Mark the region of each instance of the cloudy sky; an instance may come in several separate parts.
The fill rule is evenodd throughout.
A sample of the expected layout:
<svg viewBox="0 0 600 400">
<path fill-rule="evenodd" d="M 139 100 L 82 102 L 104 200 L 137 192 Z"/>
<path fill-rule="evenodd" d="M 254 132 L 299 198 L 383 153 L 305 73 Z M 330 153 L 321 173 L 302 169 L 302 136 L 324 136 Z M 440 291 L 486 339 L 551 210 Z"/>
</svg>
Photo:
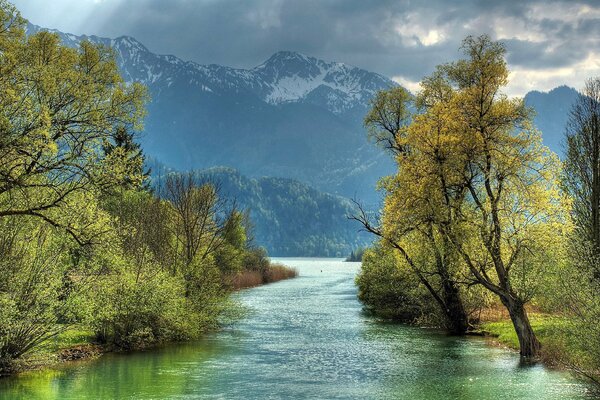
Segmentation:
<svg viewBox="0 0 600 400">
<path fill-rule="evenodd" d="M 277 50 L 292 50 L 329 60 L 341 61 L 389 76 L 411 89 L 438 64 L 456 59 L 461 39 L 470 34 L 479 35 L 485 33 L 505 42 L 508 49 L 508 61 L 512 71 L 509 94 L 522 95 L 531 89 L 546 90 L 564 84 L 579 88 L 586 77 L 600 76 L 600 0 L 574 1 L 429 0 L 425 1 L 382 0 L 378 1 L 352 0 L 13 0 L 23 15 L 35 24 L 77 34 L 93 34 L 110 37 L 129 35 L 135 37 L 156 53 L 170 54 L 204 64 L 215 63 L 238 67 L 251 67 L 259 64 Z"/>
</svg>

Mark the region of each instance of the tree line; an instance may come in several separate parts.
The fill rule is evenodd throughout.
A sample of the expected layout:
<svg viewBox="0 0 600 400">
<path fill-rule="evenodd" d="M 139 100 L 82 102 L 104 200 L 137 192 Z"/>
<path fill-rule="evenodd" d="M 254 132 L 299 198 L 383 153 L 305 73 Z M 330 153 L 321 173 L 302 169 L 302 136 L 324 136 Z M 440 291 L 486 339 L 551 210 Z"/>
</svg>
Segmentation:
<svg viewBox="0 0 600 400">
<path fill-rule="evenodd" d="M 531 122 L 534 111 L 526 106 L 522 98 L 509 98 L 503 91 L 509 78 L 504 45 L 485 36 L 465 38 L 462 45 L 463 59 L 437 66 L 434 73 L 422 80 L 417 94 L 413 96 L 400 86 L 381 92 L 374 99 L 365 121 L 370 137 L 394 156 L 398 173 L 381 179 L 380 186 L 386 196 L 379 216 L 362 209 L 354 218 L 380 239 L 363 257 L 363 267 L 357 279 L 361 301 L 381 315 L 445 326 L 452 334 L 464 334 L 477 327 L 481 309 L 503 307 L 509 316 L 517 336 L 521 355 L 529 358 L 543 355 L 543 348 L 532 326 L 528 312 L 533 308 L 564 317 L 570 326 L 565 341 L 577 342 L 587 359 L 574 367 L 596 377 L 600 366 L 598 313 L 600 309 L 598 261 L 600 236 L 600 78 L 590 79 L 571 110 L 565 141 L 566 155 L 564 162 L 542 144 L 541 134 Z"/>
<path fill-rule="evenodd" d="M 218 325 L 219 317 L 232 309 L 229 295 L 235 274 L 254 269 L 267 277 L 270 267 L 266 252 L 254 245 L 249 217 L 232 200 L 221 195 L 218 183 L 196 179 L 194 174 L 170 174 L 158 183 L 150 183 L 144 164 L 144 156 L 134 137 L 141 127 L 148 95 L 143 85 L 125 83 L 119 73 L 113 52 L 110 48 L 83 41 L 77 49 L 63 46 L 55 33 L 41 32 L 27 36 L 24 29 L 26 22 L 15 7 L 5 0 L 0 0 L 0 374 L 14 370 L 25 356 L 53 337 L 75 325 L 81 325 L 92 330 L 96 341 L 111 348 L 126 349 L 143 347 L 160 342 L 193 338 Z"/>
</svg>

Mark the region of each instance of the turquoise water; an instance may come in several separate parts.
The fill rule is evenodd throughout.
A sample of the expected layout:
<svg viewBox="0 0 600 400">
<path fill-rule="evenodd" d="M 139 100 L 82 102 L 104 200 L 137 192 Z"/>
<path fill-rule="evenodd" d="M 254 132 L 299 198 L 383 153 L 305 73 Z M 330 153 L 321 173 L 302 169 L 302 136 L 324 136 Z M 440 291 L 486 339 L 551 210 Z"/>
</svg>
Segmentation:
<svg viewBox="0 0 600 400">
<path fill-rule="evenodd" d="M 53 370 L 30 373 L 20 377 L 0 380 L 0 399 L 404 399 L 573 399 L 594 398 L 589 387 L 565 373 L 547 370 L 540 366 L 520 366 L 518 353 L 490 346 L 481 338 L 451 338 L 439 332 L 413 327 L 380 323 L 362 313 L 353 282 L 359 264 L 327 259 L 279 259 L 284 263 L 299 268 L 300 277 L 238 293 L 239 300 L 250 309 L 249 315 L 242 321 L 199 342 L 170 346 L 157 350 L 122 355 L 110 354 L 93 361 L 79 362 Z"/>
</svg>

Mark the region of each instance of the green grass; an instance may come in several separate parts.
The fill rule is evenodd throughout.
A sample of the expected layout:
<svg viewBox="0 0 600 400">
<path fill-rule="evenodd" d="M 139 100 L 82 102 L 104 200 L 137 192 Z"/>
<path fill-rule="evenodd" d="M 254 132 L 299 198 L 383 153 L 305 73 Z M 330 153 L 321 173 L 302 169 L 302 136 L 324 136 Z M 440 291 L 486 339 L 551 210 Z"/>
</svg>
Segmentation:
<svg viewBox="0 0 600 400">
<path fill-rule="evenodd" d="M 569 334 L 569 330 L 572 329 L 567 318 L 562 316 L 556 316 L 545 314 L 532 313 L 529 317 L 535 333 L 542 344 L 562 341 Z M 510 320 L 503 320 L 495 322 L 486 322 L 481 325 L 482 330 L 496 337 L 499 342 L 513 348 L 518 349 L 519 347 L 518 339 Z"/>
<path fill-rule="evenodd" d="M 61 354 L 68 349 L 72 349 L 76 347 L 88 345 L 92 343 L 95 335 L 92 331 L 81 326 L 74 326 L 69 328 L 57 335 L 36 346 L 32 351 L 21 358 L 15 361 L 14 368 L 14 372 L 24 372 L 30 370 L 35 370 L 49 366 L 61 361 Z"/>
</svg>

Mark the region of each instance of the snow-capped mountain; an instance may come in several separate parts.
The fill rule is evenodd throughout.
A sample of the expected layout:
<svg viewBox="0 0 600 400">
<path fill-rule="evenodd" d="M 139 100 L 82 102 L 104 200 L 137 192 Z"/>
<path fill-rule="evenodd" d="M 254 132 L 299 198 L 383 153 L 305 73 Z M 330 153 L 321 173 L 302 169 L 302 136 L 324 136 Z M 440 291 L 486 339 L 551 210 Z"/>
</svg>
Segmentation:
<svg viewBox="0 0 600 400">
<path fill-rule="evenodd" d="M 328 62 L 291 51 L 281 51 L 276 53 L 263 63 L 251 69 L 237 69 L 213 64 L 207 65 L 184 61 L 172 55 L 158 55 L 151 52 L 141 43 L 134 38 L 126 36 L 113 39 L 82 35 L 78 36 L 54 30 L 48 30 L 59 35 L 64 44 L 75 48 L 83 39 L 111 47 L 116 51 L 118 62 L 126 81 L 138 81 L 146 85 L 163 84 L 169 86 L 177 79 L 187 79 L 189 85 L 199 90 L 220 93 L 227 93 L 233 91 L 247 91 L 254 94 L 267 103 L 276 105 L 287 102 L 306 102 L 324 106 L 338 115 L 357 106 L 364 106 L 378 90 L 395 85 L 393 81 L 378 74 L 337 62 Z M 30 24 L 27 32 L 37 32 L 43 28 Z"/>
<path fill-rule="evenodd" d="M 90 36 L 78 36 L 54 30 L 49 30 L 58 34 L 64 44 L 75 47 L 84 39 L 113 48 L 122 74 L 127 82 L 138 81 L 148 86 L 152 98 L 141 141 L 147 153 L 178 169 L 201 168 L 222 165 L 233 167 L 250 176 L 278 176 L 298 179 L 330 192 L 363 198 L 374 197 L 374 184 L 378 178 L 393 171 L 392 161 L 368 142 L 362 123 L 369 101 L 377 91 L 395 85 L 393 81 L 378 74 L 337 62 L 328 62 L 290 51 L 277 52 L 263 63 L 251 69 L 241 69 L 212 64 L 204 65 L 182 60 L 176 56 L 154 54 L 134 38 L 125 36 L 113 39 Z M 33 33 L 43 29 L 30 23 L 27 33 Z"/>
</svg>

